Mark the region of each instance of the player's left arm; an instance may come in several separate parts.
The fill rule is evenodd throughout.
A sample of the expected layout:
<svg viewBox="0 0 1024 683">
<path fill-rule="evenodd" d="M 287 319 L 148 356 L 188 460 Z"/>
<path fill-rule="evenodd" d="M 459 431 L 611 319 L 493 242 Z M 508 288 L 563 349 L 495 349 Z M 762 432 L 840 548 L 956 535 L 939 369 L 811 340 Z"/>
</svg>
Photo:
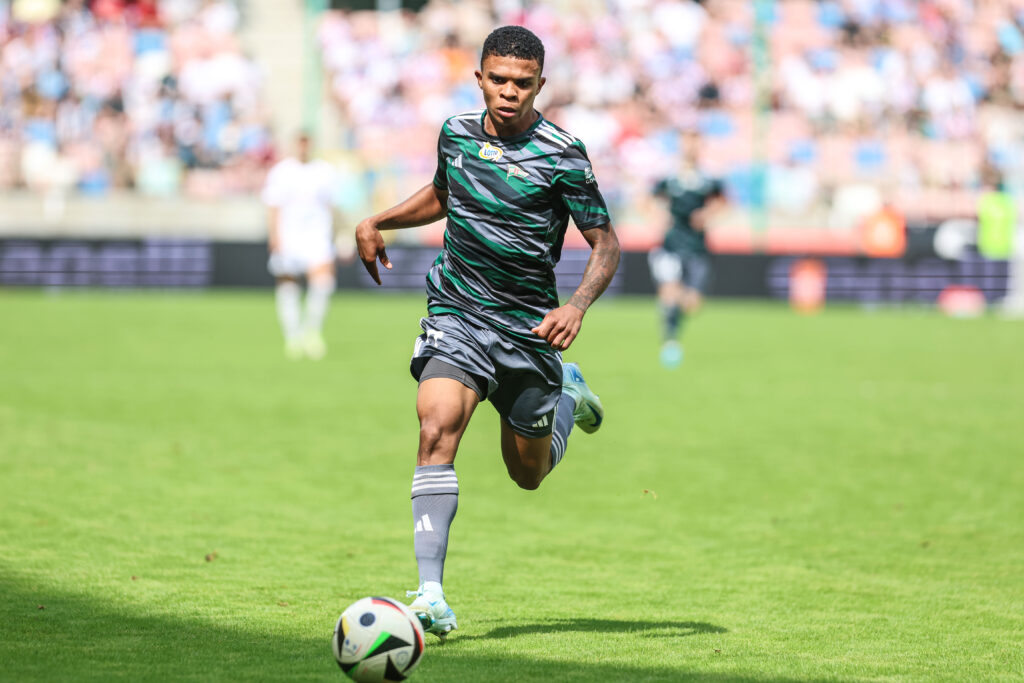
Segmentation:
<svg viewBox="0 0 1024 683">
<path fill-rule="evenodd" d="M 268 248 L 270 254 L 276 253 L 279 249 L 280 242 L 279 221 L 280 212 L 279 207 L 273 206 L 269 206 L 267 212 Z"/>
<path fill-rule="evenodd" d="M 533 328 L 533 332 L 547 341 L 554 348 L 560 350 L 568 349 L 579 333 L 584 315 L 594 301 L 606 290 L 616 271 L 620 258 L 620 245 L 614 229 L 610 222 L 599 226 L 583 230 L 582 234 L 592 250 L 580 284 L 565 304 L 549 312 L 537 327 Z"/>
</svg>

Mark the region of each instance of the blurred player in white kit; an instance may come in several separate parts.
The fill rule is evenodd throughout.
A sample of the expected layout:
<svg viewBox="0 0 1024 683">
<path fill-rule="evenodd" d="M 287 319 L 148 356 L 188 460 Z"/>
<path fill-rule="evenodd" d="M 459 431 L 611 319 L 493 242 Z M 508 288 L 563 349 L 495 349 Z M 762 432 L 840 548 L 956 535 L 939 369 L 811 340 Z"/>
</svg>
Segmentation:
<svg viewBox="0 0 1024 683">
<path fill-rule="evenodd" d="M 285 342 L 285 354 L 294 360 L 304 356 L 320 360 L 326 352 L 322 329 L 335 283 L 332 208 L 333 204 L 334 176 L 332 166 L 324 160 L 311 160 L 311 143 L 308 135 L 301 133 L 296 140 L 296 154 L 281 160 L 269 171 L 261 198 L 269 208 L 268 225 L 269 272 L 276 278 L 276 307 Z M 300 279 L 306 278 L 307 291 L 304 311 L 302 305 Z"/>
</svg>

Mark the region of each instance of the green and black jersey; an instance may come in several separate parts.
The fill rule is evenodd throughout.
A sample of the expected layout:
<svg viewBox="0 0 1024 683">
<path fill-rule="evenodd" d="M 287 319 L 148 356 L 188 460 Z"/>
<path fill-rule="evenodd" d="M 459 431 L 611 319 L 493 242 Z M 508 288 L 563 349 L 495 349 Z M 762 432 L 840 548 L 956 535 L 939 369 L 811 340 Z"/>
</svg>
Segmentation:
<svg viewBox="0 0 1024 683">
<path fill-rule="evenodd" d="M 547 342 L 530 332 L 550 310 L 558 306 L 554 268 L 559 258 L 570 216 L 581 231 L 609 223 L 608 209 L 601 195 L 583 142 L 541 117 L 524 133 L 504 139 L 484 132 L 484 109 L 451 117 L 443 125 L 438 144 L 438 163 L 433 185 L 448 193 L 446 229 L 443 248 L 427 277 L 428 310 L 430 314 L 453 313 L 547 350 Z"/>
<path fill-rule="evenodd" d="M 652 190 L 654 195 L 667 198 L 672 221 L 671 227 L 665 236 L 663 246 L 665 250 L 683 255 L 708 253 L 705 231 L 694 229 L 691 219 L 694 213 L 703 207 L 716 190 L 716 183 L 707 177 L 695 172 L 659 181 Z"/>
</svg>

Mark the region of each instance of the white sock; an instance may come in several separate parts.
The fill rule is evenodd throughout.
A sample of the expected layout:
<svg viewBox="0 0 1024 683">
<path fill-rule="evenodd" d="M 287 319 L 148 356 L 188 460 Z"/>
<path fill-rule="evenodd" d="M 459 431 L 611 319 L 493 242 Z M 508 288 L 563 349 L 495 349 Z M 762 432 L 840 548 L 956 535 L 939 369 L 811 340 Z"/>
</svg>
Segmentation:
<svg viewBox="0 0 1024 683">
<path fill-rule="evenodd" d="M 334 278 L 327 280 L 319 280 L 310 283 L 307 291 L 305 312 L 304 329 L 309 332 L 321 333 L 328 309 L 331 295 L 335 288 Z"/>
<path fill-rule="evenodd" d="M 300 322 L 301 314 L 300 307 L 301 289 L 295 281 L 283 281 L 276 286 L 275 295 L 277 312 L 280 325 L 286 341 L 291 341 L 297 338 L 300 332 Z"/>
</svg>

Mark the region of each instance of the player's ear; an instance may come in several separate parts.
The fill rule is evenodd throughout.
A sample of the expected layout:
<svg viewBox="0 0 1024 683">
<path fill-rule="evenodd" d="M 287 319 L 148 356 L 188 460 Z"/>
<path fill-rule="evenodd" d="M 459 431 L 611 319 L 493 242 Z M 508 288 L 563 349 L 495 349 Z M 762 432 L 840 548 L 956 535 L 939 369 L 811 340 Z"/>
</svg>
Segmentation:
<svg viewBox="0 0 1024 683">
<path fill-rule="evenodd" d="M 483 76 L 480 70 L 476 70 L 474 73 L 477 80 L 478 86 L 482 91 L 483 88 Z"/>
<path fill-rule="evenodd" d="M 541 76 L 538 81 L 537 93 L 539 94 L 543 87 L 546 82 L 546 77 Z"/>
</svg>

